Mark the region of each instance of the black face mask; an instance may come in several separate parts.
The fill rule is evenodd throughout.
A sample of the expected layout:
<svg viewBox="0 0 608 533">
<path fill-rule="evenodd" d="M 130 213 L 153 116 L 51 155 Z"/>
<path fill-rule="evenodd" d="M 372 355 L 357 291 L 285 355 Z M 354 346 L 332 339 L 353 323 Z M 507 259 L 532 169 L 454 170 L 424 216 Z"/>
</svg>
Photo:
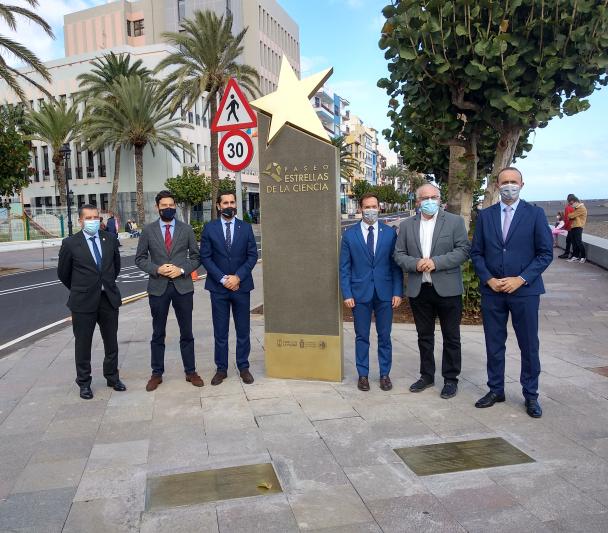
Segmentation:
<svg viewBox="0 0 608 533">
<path fill-rule="evenodd" d="M 220 210 L 220 214 L 226 218 L 230 219 L 234 217 L 236 214 L 236 208 L 232 207 L 228 207 Z"/>
<path fill-rule="evenodd" d="M 174 208 L 165 208 L 158 211 L 162 220 L 167 221 L 172 221 L 174 218 L 176 213 L 176 209 Z"/>
</svg>

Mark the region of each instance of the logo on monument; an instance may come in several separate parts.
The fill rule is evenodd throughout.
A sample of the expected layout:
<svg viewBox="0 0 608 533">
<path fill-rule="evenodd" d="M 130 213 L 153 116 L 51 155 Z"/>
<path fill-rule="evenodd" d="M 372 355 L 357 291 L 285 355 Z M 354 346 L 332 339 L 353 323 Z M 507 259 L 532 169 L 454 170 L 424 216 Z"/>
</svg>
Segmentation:
<svg viewBox="0 0 608 533">
<path fill-rule="evenodd" d="M 282 181 L 282 173 L 283 169 L 277 162 L 273 162 L 268 164 L 266 168 L 262 173 L 262 174 L 270 176 L 273 179 L 278 183 Z"/>
</svg>

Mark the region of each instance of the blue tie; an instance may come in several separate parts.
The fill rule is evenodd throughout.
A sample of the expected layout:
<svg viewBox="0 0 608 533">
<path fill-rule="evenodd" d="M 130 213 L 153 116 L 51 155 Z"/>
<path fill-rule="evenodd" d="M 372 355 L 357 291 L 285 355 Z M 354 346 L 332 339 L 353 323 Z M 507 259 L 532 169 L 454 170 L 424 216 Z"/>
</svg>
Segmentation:
<svg viewBox="0 0 608 533">
<path fill-rule="evenodd" d="M 369 251 L 372 257 L 374 256 L 374 235 L 373 230 L 374 232 L 374 228 L 373 226 L 369 226 L 368 228 L 367 245 Z"/>
<path fill-rule="evenodd" d="M 226 228 L 225 235 L 225 244 L 227 249 L 230 250 L 232 245 L 231 240 L 231 232 L 230 225 L 231 227 L 231 222 L 226 222 L 225 224 Z"/>
<path fill-rule="evenodd" d="M 102 272 L 101 271 L 101 263 L 102 261 L 100 253 L 95 241 L 97 236 L 93 236 L 88 239 L 92 242 L 92 244 L 93 250 L 97 267 L 98 271 Z"/>
</svg>

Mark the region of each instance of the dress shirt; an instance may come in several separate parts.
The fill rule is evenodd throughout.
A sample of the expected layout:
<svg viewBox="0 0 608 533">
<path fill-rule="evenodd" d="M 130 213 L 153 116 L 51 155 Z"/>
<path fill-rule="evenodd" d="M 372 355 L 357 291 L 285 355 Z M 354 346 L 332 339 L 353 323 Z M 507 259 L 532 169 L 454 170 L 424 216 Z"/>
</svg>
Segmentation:
<svg viewBox="0 0 608 533">
<path fill-rule="evenodd" d="M 168 225 L 171 227 L 169 229 L 171 237 L 173 239 L 175 228 L 175 226 L 176 222 L 174 217 L 170 222 L 163 221 L 162 218 L 159 218 L 159 222 L 163 239 L 164 239 L 166 230 L 165 226 Z"/>
<path fill-rule="evenodd" d="M 368 235 L 369 233 L 369 229 L 370 225 L 365 222 L 362 219 L 361 224 L 361 229 L 363 236 L 364 242 L 368 243 L 367 242 Z M 377 246 L 378 239 L 379 225 L 377 221 L 373 225 L 374 229 L 373 233 L 374 235 L 374 254 L 375 254 Z"/>
<path fill-rule="evenodd" d="M 431 257 L 432 240 L 437 218 L 437 212 L 431 219 L 426 219 L 421 212 L 420 219 L 420 238 L 422 258 L 427 259 Z M 422 272 L 422 283 L 432 283 L 431 273 L 427 272 Z"/>
<path fill-rule="evenodd" d="M 93 245 L 95 244 L 99 252 L 100 257 L 103 258 L 103 254 L 102 249 L 99 232 L 97 232 L 93 235 L 88 234 L 83 230 L 84 235 L 91 254 L 93 258 L 94 263 L 97 264 L 95 254 L 93 249 Z M 94 243 L 90 239 L 93 237 L 95 237 Z M 102 283 L 102 291 L 105 290 Z M 99 268 L 101 271 L 101 264 Z"/>
<path fill-rule="evenodd" d="M 500 204 L 500 208 L 501 224 L 500 229 L 502 233 L 503 224 L 504 226 L 505 213 L 504 208 L 508 207 L 501 199 Z M 520 201 L 519 197 L 514 203 L 509 206 L 513 209 L 512 210 L 511 217 L 511 225 L 513 222 L 513 218 L 515 214 L 516 209 L 520 202 Z"/>
<path fill-rule="evenodd" d="M 225 240 L 227 223 L 230 223 L 231 243 L 234 244 L 234 235 L 237 218 L 233 216 L 233 218 L 228 220 L 221 216 L 222 228 L 222 234 Z M 228 275 L 224 275 L 221 279 L 220 282 L 224 285 Z"/>
</svg>

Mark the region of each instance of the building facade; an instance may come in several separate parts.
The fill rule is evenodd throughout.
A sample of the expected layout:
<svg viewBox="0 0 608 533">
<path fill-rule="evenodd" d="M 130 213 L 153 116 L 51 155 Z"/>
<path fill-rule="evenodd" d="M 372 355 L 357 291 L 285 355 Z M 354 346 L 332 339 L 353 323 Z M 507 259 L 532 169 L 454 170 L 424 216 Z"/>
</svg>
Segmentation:
<svg viewBox="0 0 608 533">
<path fill-rule="evenodd" d="M 353 180 L 366 180 L 372 185 L 378 185 L 377 173 L 378 137 L 376 129 L 366 126 L 358 116 L 350 115 L 345 124 L 346 141 L 349 151 L 359 164 L 359 170 L 354 173 Z"/>
<path fill-rule="evenodd" d="M 337 94 L 327 86 L 323 86 L 310 101 L 313 107 L 329 136 L 332 137 L 345 134 L 345 121 L 348 116 L 348 110 L 349 102 Z"/>
<path fill-rule="evenodd" d="M 91 61 L 109 52 L 130 54 L 133 61 L 141 59 L 144 66 L 151 70 L 173 50 L 163 40 L 163 31 L 178 31 L 180 22 L 198 10 L 210 9 L 222 16 L 229 12 L 234 16 L 233 30 L 235 34 L 247 26 L 242 61 L 256 68 L 260 76 L 260 94 L 266 94 L 276 89 L 282 54 L 286 55 L 299 77 L 300 61 L 299 30 L 297 25 L 275 0 L 141 0 L 133 1 L 119 0 L 64 16 L 65 58 L 45 63 L 52 76 L 52 83 L 48 84 L 34 73 L 27 72 L 56 98 L 72 102 L 78 90 L 77 76 L 91 70 Z M 183 121 L 189 123 L 193 129 L 180 129 L 180 135 L 191 144 L 193 156 L 183 151 L 179 161 L 161 146 L 155 147 L 154 156 L 149 145 L 144 152 L 144 191 L 147 220 L 155 214 L 154 196 L 164 185 L 166 179 L 181 173 L 183 168 L 197 165 L 203 171 L 210 171 L 210 118 L 208 112 L 204 113 L 202 98 L 193 108 L 182 114 Z M 76 206 L 92 202 L 103 211 L 108 207 L 114 172 L 114 154 L 108 149 L 95 153 L 72 141 L 70 154 L 65 167 Z M 60 207 L 51 147 L 35 141 L 32 152 L 32 166 L 36 171 L 28 188 L 23 191 L 24 203 L 34 211 Z M 123 150 L 120 167 L 118 209 L 121 219 L 135 218 L 135 173 L 133 152 Z M 257 154 L 241 176 L 246 192 L 247 209 L 259 207 L 259 183 Z M 24 85 L 31 107 L 37 110 L 46 96 L 31 85 Z M 0 101 L 16 102 L 16 97 L 0 82 Z M 220 177 L 233 177 L 234 173 L 220 167 Z M 257 131 L 252 133 L 255 147 Z"/>
</svg>

